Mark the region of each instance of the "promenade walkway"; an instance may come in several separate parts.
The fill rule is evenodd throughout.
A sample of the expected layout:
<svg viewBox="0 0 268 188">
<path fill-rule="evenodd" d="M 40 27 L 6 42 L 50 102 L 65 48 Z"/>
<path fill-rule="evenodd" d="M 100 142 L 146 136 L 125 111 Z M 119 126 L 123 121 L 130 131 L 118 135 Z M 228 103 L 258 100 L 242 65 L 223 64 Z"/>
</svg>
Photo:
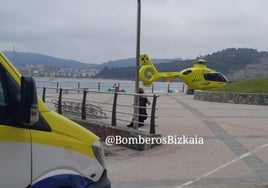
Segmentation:
<svg viewBox="0 0 268 188">
<path fill-rule="evenodd" d="M 184 136 L 189 137 L 196 135 L 204 139 L 204 144 L 195 145 L 179 144 L 160 145 L 148 150 L 142 151 L 137 151 L 118 146 L 105 146 L 111 154 L 107 156 L 107 167 L 110 179 L 114 188 L 147 188 L 158 187 L 162 188 L 203 187 L 263 187 L 268 186 L 268 106 L 245 105 L 218 103 L 199 101 L 194 100 L 192 96 L 173 94 L 161 94 L 157 104 L 158 109 L 156 123 L 156 132 L 161 134 L 162 137 L 173 136 L 180 137 Z M 149 129 L 145 125 L 144 129 Z"/>
</svg>

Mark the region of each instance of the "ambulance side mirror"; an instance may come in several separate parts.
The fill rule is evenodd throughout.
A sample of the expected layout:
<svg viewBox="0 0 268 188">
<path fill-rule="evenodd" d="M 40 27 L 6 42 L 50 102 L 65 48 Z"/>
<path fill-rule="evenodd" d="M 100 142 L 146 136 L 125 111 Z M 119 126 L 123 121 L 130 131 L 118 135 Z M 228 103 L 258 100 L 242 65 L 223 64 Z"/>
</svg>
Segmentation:
<svg viewBox="0 0 268 188">
<path fill-rule="evenodd" d="M 21 104 L 20 108 L 22 115 L 22 121 L 24 124 L 31 125 L 35 123 L 39 120 L 38 105 L 37 95 L 35 82 L 33 78 L 31 77 L 26 77 L 22 76 L 21 79 L 21 90 L 20 97 L 21 99 L 20 104 Z"/>
</svg>

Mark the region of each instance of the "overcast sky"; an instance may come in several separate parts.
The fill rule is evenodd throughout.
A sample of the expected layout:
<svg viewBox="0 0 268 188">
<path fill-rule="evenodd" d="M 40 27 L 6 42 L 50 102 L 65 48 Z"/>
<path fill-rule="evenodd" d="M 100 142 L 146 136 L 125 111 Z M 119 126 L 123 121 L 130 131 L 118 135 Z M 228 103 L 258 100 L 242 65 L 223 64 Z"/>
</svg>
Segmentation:
<svg viewBox="0 0 268 188">
<path fill-rule="evenodd" d="M 0 40 L 0 50 L 14 50 L 24 52 L 33 52 L 68 59 L 72 59 L 87 63 L 101 63 L 113 60 L 135 57 L 136 49 L 137 5 L 137 0 L 13 0 L 0 0 Z M 200 55 L 206 55 L 227 48 L 254 48 L 260 51 L 268 51 L 268 0 L 141 0 L 142 10 L 141 41 L 141 53 L 146 53 L 154 58 L 195 58 Z"/>
</svg>

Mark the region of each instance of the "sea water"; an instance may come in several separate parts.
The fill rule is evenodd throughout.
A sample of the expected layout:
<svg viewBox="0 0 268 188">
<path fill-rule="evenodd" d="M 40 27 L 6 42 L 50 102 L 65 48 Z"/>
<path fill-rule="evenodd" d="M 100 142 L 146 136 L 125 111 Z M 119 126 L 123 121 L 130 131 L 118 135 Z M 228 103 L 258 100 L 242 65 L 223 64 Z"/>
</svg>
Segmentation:
<svg viewBox="0 0 268 188">
<path fill-rule="evenodd" d="M 77 78 L 59 78 L 39 77 L 35 77 L 36 85 L 39 93 L 41 92 L 43 87 L 50 88 L 76 89 L 80 88 L 81 89 L 86 89 L 96 91 L 107 91 L 111 88 L 115 87 L 119 87 L 120 90 L 124 90 L 127 93 L 134 93 L 135 89 L 135 81 L 129 80 L 123 80 L 103 79 L 99 79 Z M 143 86 L 142 81 L 141 83 L 140 81 L 139 86 L 144 88 L 146 93 L 151 93 L 168 92 L 168 90 L 171 92 L 181 92 L 186 89 L 184 89 L 184 84 L 181 82 L 170 82 L 172 83 L 164 82 L 154 82 L 153 86 L 147 87 Z"/>
</svg>

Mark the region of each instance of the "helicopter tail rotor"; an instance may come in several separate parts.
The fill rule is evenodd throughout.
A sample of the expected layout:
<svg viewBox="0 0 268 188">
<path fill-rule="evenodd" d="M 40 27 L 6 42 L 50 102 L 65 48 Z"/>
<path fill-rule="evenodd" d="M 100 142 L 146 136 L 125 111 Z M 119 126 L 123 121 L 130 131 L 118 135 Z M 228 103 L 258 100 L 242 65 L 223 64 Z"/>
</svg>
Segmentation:
<svg viewBox="0 0 268 188">
<path fill-rule="evenodd" d="M 151 86 L 153 82 L 157 80 L 159 77 L 159 73 L 153 64 L 153 63 L 149 57 L 148 55 L 140 55 L 140 67 L 141 65 L 139 72 L 139 77 L 141 81 L 142 81 L 144 86 Z"/>
</svg>

